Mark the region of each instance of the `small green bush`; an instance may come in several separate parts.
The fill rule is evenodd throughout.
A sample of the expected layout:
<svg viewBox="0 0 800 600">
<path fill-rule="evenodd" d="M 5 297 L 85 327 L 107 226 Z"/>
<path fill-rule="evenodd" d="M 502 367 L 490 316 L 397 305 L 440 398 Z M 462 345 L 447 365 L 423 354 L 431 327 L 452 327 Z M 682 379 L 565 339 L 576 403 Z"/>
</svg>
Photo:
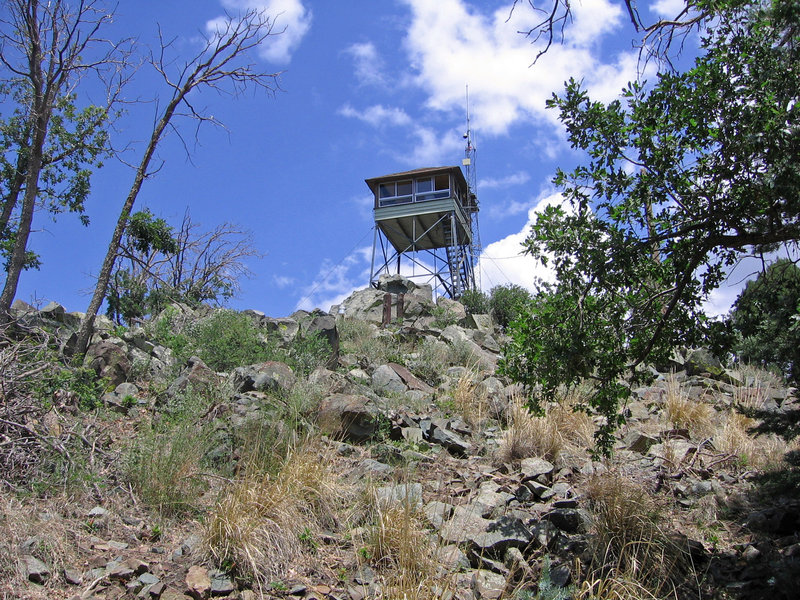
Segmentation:
<svg viewBox="0 0 800 600">
<path fill-rule="evenodd" d="M 326 364 L 331 355 L 332 349 L 325 337 L 318 332 L 313 332 L 309 334 L 298 334 L 291 343 L 288 350 L 286 363 L 297 373 L 306 376 L 315 369 Z"/>
<path fill-rule="evenodd" d="M 53 368 L 43 373 L 41 377 L 33 386 L 34 394 L 48 406 L 52 402 L 53 396 L 57 391 L 67 391 L 73 393 L 77 397 L 79 407 L 85 410 L 91 410 L 101 405 L 101 398 L 109 381 L 99 378 L 94 370 L 90 368 L 80 367 L 70 368 L 61 366 L 54 361 Z"/>
<path fill-rule="evenodd" d="M 488 295 L 481 290 L 468 290 L 464 292 L 459 300 L 464 306 L 468 314 L 488 314 L 490 311 L 490 299 Z"/>
<path fill-rule="evenodd" d="M 495 322 L 504 328 L 513 321 L 517 320 L 521 313 L 532 300 L 531 294 L 524 288 L 515 284 L 504 285 L 496 286 L 491 289 L 489 302 L 490 310 Z"/>
<path fill-rule="evenodd" d="M 205 414 L 209 405 L 216 400 L 215 394 L 199 393 L 190 388 L 173 398 L 163 407 L 158 419 L 144 425 L 125 454 L 124 468 L 127 479 L 144 503 L 164 515 L 187 514 L 197 510 L 197 501 L 205 490 L 207 483 L 205 475 L 206 456 L 211 446 L 213 428 L 210 423 L 199 421 L 197 416 Z"/>
<path fill-rule="evenodd" d="M 440 306 L 436 305 L 431 311 L 433 318 L 432 325 L 437 328 L 444 329 L 450 325 L 454 325 L 458 323 L 458 317 L 456 313 L 444 306 Z"/>
</svg>

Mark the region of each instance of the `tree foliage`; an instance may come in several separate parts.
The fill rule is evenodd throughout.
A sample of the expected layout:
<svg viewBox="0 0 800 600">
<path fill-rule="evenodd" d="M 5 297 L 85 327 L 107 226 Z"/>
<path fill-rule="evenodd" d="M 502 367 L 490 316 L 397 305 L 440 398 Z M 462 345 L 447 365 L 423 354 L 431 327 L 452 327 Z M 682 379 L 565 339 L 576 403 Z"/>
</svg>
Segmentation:
<svg viewBox="0 0 800 600">
<path fill-rule="evenodd" d="M 735 302 L 730 317 L 731 325 L 739 337 L 734 346 L 735 353 L 740 360 L 757 364 L 766 367 L 774 366 L 796 383 L 800 383 L 800 268 L 786 258 L 773 263 L 756 278 L 748 283 Z"/>
<path fill-rule="evenodd" d="M 600 446 L 608 449 L 618 422 L 618 404 L 629 393 L 621 378 L 636 380 L 642 362 L 665 359 L 675 346 L 698 344 L 711 331 L 701 304 L 725 278 L 727 269 L 748 252 L 767 253 L 784 243 L 795 244 L 800 237 L 800 133 L 798 123 L 800 80 L 797 4 L 789 0 L 723 7 L 716 16 L 716 26 L 703 32 L 701 55 L 686 73 L 663 72 L 653 84 L 630 83 L 620 99 L 607 104 L 592 101 L 579 82 L 570 81 L 563 96 L 554 96 L 548 105 L 558 110 L 572 146 L 587 153 L 587 162 L 568 173 L 559 171 L 555 181 L 563 189 L 564 205 L 548 207 L 538 219 L 524 245 L 527 252 L 553 267 L 558 283 L 541 286 L 531 313 L 512 326 L 512 338 L 503 365 L 508 374 L 528 384 L 533 405 L 553 394 L 560 385 L 572 385 L 585 378 L 595 380 L 596 394 L 592 404 L 606 417 L 597 434 Z"/>
<path fill-rule="evenodd" d="M 261 256 L 253 245 L 252 234 L 229 223 L 224 223 L 204 232 L 200 225 L 192 220 L 187 209 L 177 232 L 165 220 L 155 217 L 148 209 L 133 214 L 130 218 L 109 285 L 107 296 L 107 315 L 118 322 L 127 322 L 160 312 L 171 302 L 181 302 L 194 306 L 202 302 L 222 304 L 238 292 L 241 279 L 251 275 L 245 260 Z"/>
<path fill-rule="evenodd" d="M 4 106 L 10 107 L 10 114 L 0 121 L 0 249 L 6 257 L 6 279 L 0 298 L 0 322 L 7 320 L 22 269 L 38 265 L 36 256 L 27 248 L 36 209 L 44 208 L 53 214 L 67 210 L 81 214 L 81 221 L 87 222 L 83 209 L 89 190 L 89 180 L 93 169 L 99 167 L 108 147 L 107 125 L 123 81 L 116 77 L 128 58 L 127 42 L 108 44 L 99 33 L 112 19 L 112 13 L 93 0 L 74 2 L 59 0 L 44 3 L 37 0 L 7 0 L 0 11 L 0 89 Z M 78 107 L 75 89 L 88 74 L 96 76 L 109 94 L 105 106 Z"/>
<path fill-rule="evenodd" d="M 186 117 L 196 124 L 195 133 L 205 123 L 220 125 L 215 118 L 196 106 L 195 97 L 204 89 L 235 96 L 248 90 L 260 90 L 270 93 L 275 91 L 278 74 L 265 71 L 256 64 L 249 61 L 249 57 L 273 32 L 274 21 L 262 9 L 246 8 L 241 14 L 220 20 L 215 30 L 207 36 L 198 52 L 183 63 L 170 56 L 173 44 L 161 38 L 160 48 L 151 52 L 149 63 L 159 76 L 169 99 L 155 117 L 153 129 L 135 172 L 132 184 L 124 201 L 99 272 L 95 289 L 78 333 L 75 351 L 79 355 L 85 353 L 89 342 L 95 317 L 105 298 L 128 221 L 145 179 L 154 174 L 151 165 L 159 145 L 169 131 L 180 133 L 176 124 L 180 117 Z"/>
<path fill-rule="evenodd" d="M 514 284 L 506 284 L 493 287 L 490 291 L 488 303 L 490 312 L 495 322 L 505 329 L 509 323 L 517 319 L 524 311 L 531 298 L 530 293 L 524 287 Z"/>
</svg>

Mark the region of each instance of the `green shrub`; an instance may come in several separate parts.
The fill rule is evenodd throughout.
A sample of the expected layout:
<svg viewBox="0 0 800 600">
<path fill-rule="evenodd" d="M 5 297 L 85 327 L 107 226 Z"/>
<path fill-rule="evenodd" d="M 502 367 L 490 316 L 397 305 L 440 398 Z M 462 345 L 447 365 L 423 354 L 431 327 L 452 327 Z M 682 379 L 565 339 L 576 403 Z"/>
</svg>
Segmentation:
<svg viewBox="0 0 800 600">
<path fill-rule="evenodd" d="M 796 383 L 800 382 L 800 269 L 788 259 L 779 259 L 771 265 L 753 281 L 748 282 L 734 304 L 729 321 L 739 337 L 733 348 L 740 360 L 767 368 L 775 367 L 784 375 Z"/>
<path fill-rule="evenodd" d="M 513 321 L 517 320 L 521 313 L 530 302 L 532 298 L 530 293 L 524 288 L 515 284 L 507 284 L 493 287 L 490 293 L 489 304 L 491 313 L 496 323 L 505 328 Z"/>
<path fill-rule="evenodd" d="M 458 323 L 458 315 L 454 312 L 445 306 L 440 306 L 436 305 L 431 311 L 433 318 L 432 325 L 437 328 L 443 329 L 450 325 L 454 325 Z"/>
<path fill-rule="evenodd" d="M 306 376 L 315 369 L 326 364 L 331 355 L 332 350 L 330 345 L 323 335 L 318 332 L 313 332 L 309 334 L 298 334 L 291 343 L 287 355 L 287 362 L 292 369 L 297 373 L 301 375 Z"/>
<path fill-rule="evenodd" d="M 145 504 L 165 515 L 184 514 L 197 510 L 199 498 L 205 490 L 207 484 L 204 469 L 206 465 L 206 455 L 211 445 L 213 429 L 210 424 L 198 420 L 198 415 L 204 415 L 209 405 L 216 400 L 215 394 L 199 393 L 190 388 L 169 400 L 153 423 L 145 423 L 125 454 L 124 468 L 126 478 Z"/>
<path fill-rule="evenodd" d="M 53 368 L 45 371 L 34 385 L 34 394 L 38 397 L 47 405 L 51 402 L 54 394 L 61 390 L 71 392 L 77 397 L 79 407 L 86 410 L 91 410 L 98 407 L 102 404 L 100 400 L 108 383 L 106 379 L 99 378 L 93 369 L 82 367 L 69 368 L 61 366 L 54 361 Z"/>
<path fill-rule="evenodd" d="M 481 290 L 468 290 L 464 292 L 459 300 L 464 306 L 468 314 L 488 314 L 490 311 L 490 299 L 488 295 Z"/>
</svg>

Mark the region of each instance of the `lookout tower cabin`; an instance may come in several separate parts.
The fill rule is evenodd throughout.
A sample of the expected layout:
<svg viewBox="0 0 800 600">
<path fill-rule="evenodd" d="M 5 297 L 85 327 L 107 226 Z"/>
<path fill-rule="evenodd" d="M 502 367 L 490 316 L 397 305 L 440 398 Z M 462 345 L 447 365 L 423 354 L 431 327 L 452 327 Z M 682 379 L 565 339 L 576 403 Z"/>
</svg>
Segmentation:
<svg viewBox="0 0 800 600">
<path fill-rule="evenodd" d="M 381 274 L 401 273 L 401 259 L 406 258 L 407 267 L 402 274 L 412 279 L 424 279 L 423 283 L 429 283 L 438 294 L 457 299 L 467 290 L 475 288 L 472 215 L 478 211 L 477 200 L 470 190 L 461 168 L 457 166 L 444 166 L 391 174 L 364 180 L 373 193 L 375 228 L 370 283 L 376 287 Z"/>
</svg>

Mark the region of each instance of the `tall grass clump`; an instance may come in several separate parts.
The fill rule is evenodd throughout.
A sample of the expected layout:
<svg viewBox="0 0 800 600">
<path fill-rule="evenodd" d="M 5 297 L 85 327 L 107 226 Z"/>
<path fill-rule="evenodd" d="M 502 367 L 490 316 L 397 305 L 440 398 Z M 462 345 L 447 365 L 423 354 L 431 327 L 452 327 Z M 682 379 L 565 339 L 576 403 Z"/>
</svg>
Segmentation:
<svg viewBox="0 0 800 600">
<path fill-rule="evenodd" d="M 166 404 L 157 419 L 143 423 L 137 435 L 125 453 L 125 476 L 143 502 L 163 514 L 168 515 L 183 514 L 197 510 L 199 497 L 207 487 L 207 474 L 205 458 L 211 443 L 211 426 L 202 420 L 211 398 L 190 388 Z"/>
<path fill-rule="evenodd" d="M 768 434 L 756 435 L 751 432 L 758 425 L 758 421 L 731 408 L 724 423 L 717 431 L 714 436 L 714 446 L 718 451 L 734 455 L 740 466 L 747 468 L 764 468 L 775 467 L 781 464 L 784 456 L 790 449 L 790 445 L 776 434 Z"/>
<path fill-rule="evenodd" d="M 486 419 L 489 411 L 489 406 L 488 393 L 485 387 L 475 381 L 475 374 L 467 371 L 460 378 L 454 389 L 451 392 L 455 409 L 472 428 L 475 432 L 479 431 Z"/>
<path fill-rule="evenodd" d="M 504 432 L 495 456 L 497 461 L 503 463 L 513 463 L 525 458 L 538 457 L 553 462 L 565 448 L 574 449 L 589 448 L 593 441 L 594 425 L 589 415 L 578 409 L 582 404 L 579 390 L 564 395 L 560 402 L 554 403 L 544 408 L 543 413 L 538 415 L 531 412 L 524 399 L 519 396 L 512 398 L 508 411 L 508 427 Z"/>
<path fill-rule="evenodd" d="M 711 405 L 695 400 L 690 399 L 676 378 L 672 376 L 667 380 L 666 396 L 664 409 L 667 422 L 676 428 L 686 428 L 693 436 L 706 437 L 712 434 L 714 429 L 713 421 L 714 409 Z"/>
<path fill-rule="evenodd" d="M 432 600 L 444 597 L 453 587 L 448 574 L 441 572 L 437 558 L 437 544 L 430 539 L 421 514 L 412 501 L 379 502 L 375 497 L 372 502 L 373 525 L 367 529 L 367 536 L 358 547 L 359 559 L 369 562 L 383 577 L 386 597 L 411 600 Z"/>
<path fill-rule="evenodd" d="M 588 579 L 596 581 L 599 587 L 609 587 L 613 581 L 616 588 L 638 590 L 638 595 L 620 597 L 662 597 L 672 594 L 690 566 L 687 550 L 679 546 L 664 528 L 666 523 L 663 509 L 642 485 L 619 473 L 613 472 L 594 477 L 586 484 L 593 526 L 593 554 L 592 571 Z"/>
<path fill-rule="evenodd" d="M 301 538 L 310 539 L 324 527 L 331 527 L 335 519 L 335 503 L 340 495 L 337 481 L 319 443 L 309 440 L 290 450 L 277 473 L 264 472 L 259 464 L 251 463 L 242 468 L 240 477 L 229 486 L 205 521 L 202 547 L 215 564 L 239 578 L 252 581 L 257 588 L 263 592 L 270 582 L 281 579 L 290 567 L 297 567 L 306 557 L 307 546 Z"/>
</svg>

